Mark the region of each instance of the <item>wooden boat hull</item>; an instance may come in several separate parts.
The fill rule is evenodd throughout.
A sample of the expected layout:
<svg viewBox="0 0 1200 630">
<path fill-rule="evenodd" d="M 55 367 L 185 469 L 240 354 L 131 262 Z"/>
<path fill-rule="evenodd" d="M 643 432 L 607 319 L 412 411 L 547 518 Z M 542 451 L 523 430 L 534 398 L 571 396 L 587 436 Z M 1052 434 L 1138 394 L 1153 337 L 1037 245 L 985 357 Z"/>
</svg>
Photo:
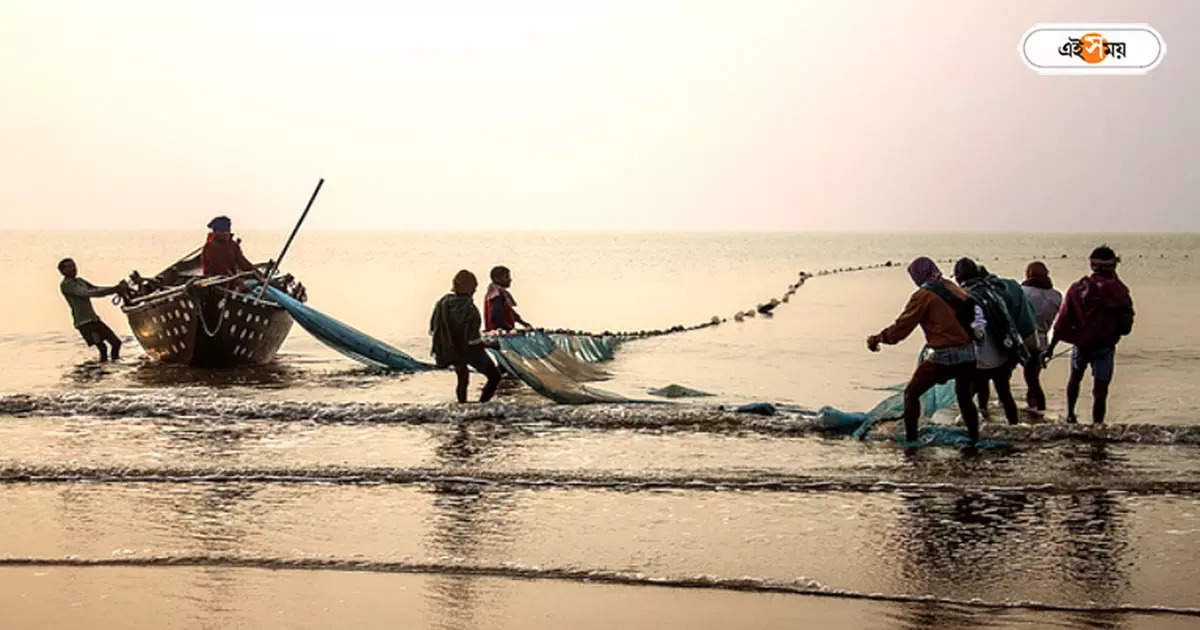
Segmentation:
<svg viewBox="0 0 1200 630">
<path fill-rule="evenodd" d="M 180 286 L 169 290 L 159 292 L 122 309 L 135 336 L 151 360 L 167 363 L 215 368 L 262 364 L 272 361 L 291 328 L 293 321 L 290 315 L 277 304 L 217 287 Z"/>
</svg>

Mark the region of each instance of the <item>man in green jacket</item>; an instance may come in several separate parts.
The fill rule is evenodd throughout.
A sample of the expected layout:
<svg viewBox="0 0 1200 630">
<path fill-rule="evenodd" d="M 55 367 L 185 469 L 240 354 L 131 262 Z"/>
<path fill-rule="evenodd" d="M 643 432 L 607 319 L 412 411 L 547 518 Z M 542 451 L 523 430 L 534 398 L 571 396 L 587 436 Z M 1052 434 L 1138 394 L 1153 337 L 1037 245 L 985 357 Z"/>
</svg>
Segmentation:
<svg viewBox="0 0 1200 630">
<path fill-rule="evenodd" d="M 1018 332 L 1029 349 L 1033 350 L 1036 346 L 1037 318 L 1036 310 L 1019 282 L 1010 278 L 999 278 L 1005 289 L 1004 295 L 1006 304 L 1009 308 Z M 982 268 L 986 274 L 986 267 Z"/>
<path fill-rule="evenodd" d="M 74 325 L 88 345 L 98 347 L 100 361 L 118 360 L 121 342 L 117 335 L 98 317 L 91 304 L 91 299 L 116 294 L 120 289 L 120 285 L 109 287 L 98 287 L 79 277 L 76 263 L 70 258 L 65 258 L 58 263 L 58 269 L 63 276 L 59 287 L 70 308 Z"/>
<path fill-rule="evenodd" d="M 1018 409 L 1011 392 L 1010 382 L 1013 369 L 1029 357 L 1029 343 L 1036 340 L 1036 317 L 1033 307 L 1019 284 L 1015 280 L 999 278 L 969 258 L 962 258 L 955 265 L 955 279 L 982 308 L 987 322 L 984 339 L 977 343 L 977 376 L 975 391 L 981 415 L 986 419 L 990 385 L 994 384 L 1008 423 L 1015 424 L 1019 421 Z"/>
</svg>

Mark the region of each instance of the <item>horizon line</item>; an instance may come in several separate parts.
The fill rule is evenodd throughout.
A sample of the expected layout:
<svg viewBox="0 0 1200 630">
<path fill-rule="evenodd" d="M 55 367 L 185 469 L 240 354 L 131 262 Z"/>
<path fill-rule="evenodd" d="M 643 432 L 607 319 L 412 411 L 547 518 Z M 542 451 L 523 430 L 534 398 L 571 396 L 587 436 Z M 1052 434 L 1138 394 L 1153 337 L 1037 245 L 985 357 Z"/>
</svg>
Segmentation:
<svg viewBox="0 0 1200 630">
<path fill-rule="evenodd" d="M 1200 230 L 1077 230 L 1055 229 L 1033 230 L 1001 229 L 995 230 L 921 229 L 818 229 L 812 230 L 768 229 L 585 229 L 578 228 L 542 229 L 415 229 L 393 228 L 322 228 L 309 228 L 306 232 L 333 233 L 350 233 L 477 234 L 490 233 L 513 234 L 554 233 L 585 234 L 826 234 L 1019 234 L 1025 235 L 1048 234 L 1145 234 L 1149 235 L 1168 234 L 1191 235 L 1200 234 Z M 158 232 L 208 232 L 207 227 L 193 228 L 171 227 L 167 228 L 0 228 L 0 233 L 131 233 Z M 274 228 L 248 227 L 234 232 L 261 232 L 288 231 L 286 227 Z"/>
</svg>

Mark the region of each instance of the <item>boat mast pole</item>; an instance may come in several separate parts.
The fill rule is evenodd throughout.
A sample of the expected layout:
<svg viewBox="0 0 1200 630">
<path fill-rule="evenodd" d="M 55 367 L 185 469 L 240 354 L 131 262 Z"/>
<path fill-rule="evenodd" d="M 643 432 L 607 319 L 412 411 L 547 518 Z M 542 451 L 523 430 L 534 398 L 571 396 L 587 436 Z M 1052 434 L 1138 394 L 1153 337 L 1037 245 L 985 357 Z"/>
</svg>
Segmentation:
<svg viewBox="0 0 1200 630">
<path fill-rule="evenodd" d="M 257 299 L 261 300 L 272 276 L 278 269 L 280 264 L 307 215 L 324 182 L 324 178 L 320 178 L 303 212 L 287 240 L 278 258 L 271 264 L 265 277 L 265 281 L 260 289 Z"/>
</svg>

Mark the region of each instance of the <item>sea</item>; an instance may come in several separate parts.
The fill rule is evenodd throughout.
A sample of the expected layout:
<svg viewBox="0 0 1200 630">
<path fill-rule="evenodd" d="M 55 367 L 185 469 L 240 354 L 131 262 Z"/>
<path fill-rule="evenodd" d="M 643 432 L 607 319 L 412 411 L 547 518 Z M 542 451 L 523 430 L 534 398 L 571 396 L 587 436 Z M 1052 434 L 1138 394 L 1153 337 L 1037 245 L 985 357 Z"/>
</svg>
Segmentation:
<svg viewBox="0 0 1200 630">
<path fill-rule="evenodd" d="M 135 270 L 149 277 L 203 243 L 203 231 L 0 232 L 0 445 L 0 608 L 4 627 L 182 628 L 795 628 L 1194 628 L 1200 625 L 1200 330 L 1195 323 L 1200 301 L 1200 235 L 1173 233 L 778 233 L 326 232 L 301 230 L 281 264 L 307 287 L 308 305 L 423 360 L 429 360 L 431 309 L 461 268 L 475 272 L 484 290 L 492 265 L 510 267 L 518 312 L 534 326 L 595 332 L 659 330 L 722 319 L 716 327 L 625 341 L 604 366 L 613 377 L 595 386 L 641 402 L 571 406 L 553 403 L 511 377 L 491 403 L 457 404 L 452 372 L 391 373 L 356 364 L 294 326 L 274 363 L 249 369 L 205 370 L 157 364 L 145 358 L 118 306 L 97 298 L 96 311 L 126 342 L 120 361 L 101 364 L 75 331 L 59 288 L 58 259 L 73 256 L 84 279 L 110 285 Z M 948 273 L 954 259 L 969 255 L 1000 276 L 1022 279 L 1028 261 L 1045 261 L 1059 290 L 1088 273 L 1087 253 L 1105 242 L 1116 250 L 1137 311 L 1132 333 L 1118 347 L 1107 422 L 1092 427 L 1090 382 L 1085 380 L 1077 425 L 1064 424 L 1068 356 L 1057 357 L 1043 376 L 1050 409 L 1008 427 L 993 395 L 984 438 L 1003 445 L 973 453 L 949 446 L 906 451 L 884 430 L 873 439 L 859 440 L 818 431 L 808 410 L 867 411 L 909 378 L 923 342 L 919 331 L 902 343 L 871 354 L 864 340 L 894 320 L 914 288 L 903 269 L 915 255 L 933 256 Z M 254 259 L 278 258 L 285 232 L 244 232 L 243 249 Z M 648 390 L 675 384 L 712 394 L 703 398 L 657 399 Z M 734 412 L 734 408 L 767 401 L 782 411 L 772 417 Z M 734 316 L 787 296 L 770 315 Z M 1013 391 L 1023 407 L 1025 387 L 1018 370 Z M 954 425 L 953 412 L 932 420 Z"/>
</svg>

